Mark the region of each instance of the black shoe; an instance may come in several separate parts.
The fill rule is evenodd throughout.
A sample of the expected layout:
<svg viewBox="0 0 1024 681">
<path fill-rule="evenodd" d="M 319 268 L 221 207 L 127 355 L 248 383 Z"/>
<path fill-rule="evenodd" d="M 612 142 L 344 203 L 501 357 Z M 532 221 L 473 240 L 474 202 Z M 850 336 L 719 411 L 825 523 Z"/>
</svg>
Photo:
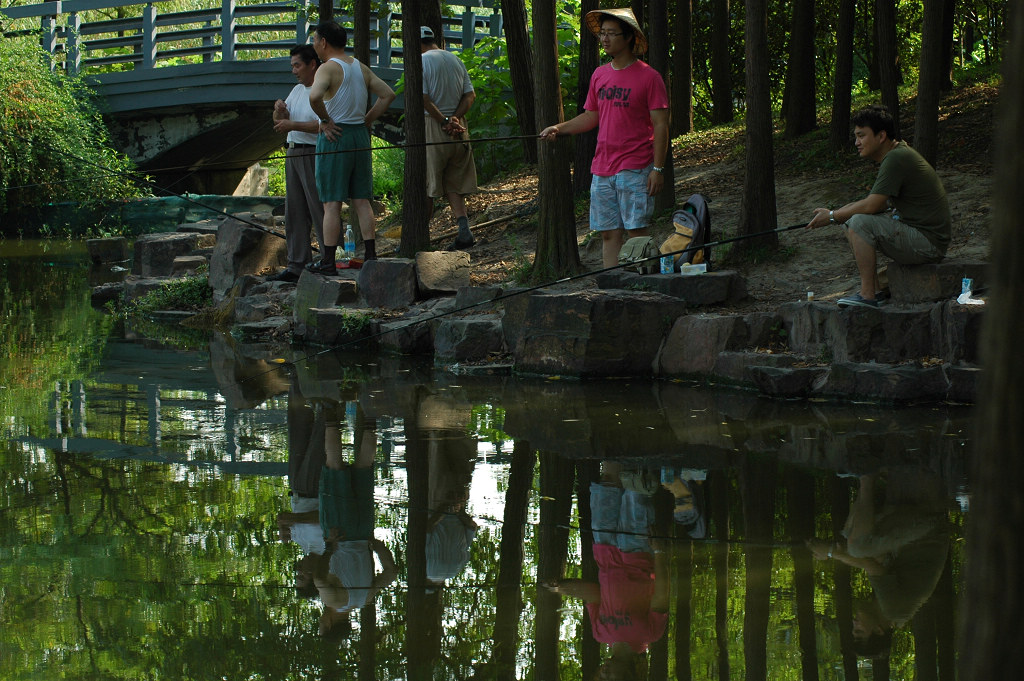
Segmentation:
<svg viewBox="0 0 1024 681">
<path fill-rule="evenodd" d="M 280 272 L 267 277 L 265 281 L 271 281 L 291 283 L 297 282 L 299 278 L 299 275 L 286 268 Z"/>
<path fill-rule="evenodd" d="M 321 260 L 316 262 L 307 267 L 310 272 L 326 276 L 337 276 L 338 272 L 335 263 L 323 263 Z"/>
<path fill-rule="evenodd" d="M 455 241 L 447 249 L 448 251 L 467 250 L 475 244 L 475 240 L 472 236 L 467 240 L 456 237 Z"/>
</svg>

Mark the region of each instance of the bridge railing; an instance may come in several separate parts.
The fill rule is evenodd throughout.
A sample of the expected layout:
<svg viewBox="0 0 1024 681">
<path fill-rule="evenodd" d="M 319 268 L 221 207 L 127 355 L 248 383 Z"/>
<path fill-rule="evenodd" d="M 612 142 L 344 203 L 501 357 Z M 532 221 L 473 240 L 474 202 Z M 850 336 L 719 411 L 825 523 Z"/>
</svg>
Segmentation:
<svg viewBox="0 0 1024 681">
<path fill-rule="evenodd" d="M 308 1 L 242 4 L 232 0 L 222 0 L 218 6 L 194 10 L 160 13 L 159 7 L 166 7 L 171 0 L 154 0 L 142 6 L 121 0 L 57 0 L 48 2 L 0 9 L 0 16 L 19 23 L 18 29 L 4 26 L 5 36 L 38 33 L 42 47 L 51 55 L 54 66 L 63 62 L 64 69 L 71 74 L 154 68 L 186 64 L 284 57 L 293 45 L 307 42 L 309 34 Z M 443 17 L 446 48 L 458 50 L 489 36 L 501 35 L 500 0 L 470 0 L 456 4 L 464 9 L 461 15 Z M 401 68 L 401 15 L 395 12 L 371 15 L 371 67 Z M 103 11 L 128 7 L 135 15 L 126 17 L 105 18 Z M 353 17 L 337 14 L 334 19 L 351 30 Z M 26 20 L 38 19 L 38 28 L 25 28 Z"/>
</svg>

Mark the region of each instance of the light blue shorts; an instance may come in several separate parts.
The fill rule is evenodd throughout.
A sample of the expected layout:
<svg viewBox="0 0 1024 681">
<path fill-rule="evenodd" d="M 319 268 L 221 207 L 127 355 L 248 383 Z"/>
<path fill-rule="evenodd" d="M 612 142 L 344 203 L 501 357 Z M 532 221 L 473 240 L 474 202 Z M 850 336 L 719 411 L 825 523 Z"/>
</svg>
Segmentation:
<svg viewBox="0 0 1024 681">
<path fill-rule="evenodd" d="M 595 542 L 614 546 L 624 552 L 651 552 L 650 529 L 655 519 L 653 505 L 651 497 L 642 493 L 596 483 L 592 483 L 590 488 L 591 500 L 592 526 Z"/>
<path fill-rule="evenodd" d="M 606 231 L 618 229 L 633 230 L 647 228 L 654 210 L 655 197 L 647 195 L 647 180 L 652 167 L 636 170 L 624 170 L 612 176 L 593 176 L 591 190 L 590 215 L 590 228 L 596 231 Z"/>
</svg>

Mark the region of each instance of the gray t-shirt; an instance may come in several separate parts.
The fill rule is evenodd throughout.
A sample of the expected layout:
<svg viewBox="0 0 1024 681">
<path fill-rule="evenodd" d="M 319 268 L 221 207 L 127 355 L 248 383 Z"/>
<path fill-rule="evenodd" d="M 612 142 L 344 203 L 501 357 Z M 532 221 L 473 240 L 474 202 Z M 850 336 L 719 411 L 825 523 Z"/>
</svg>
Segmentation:
<svg viewBox="0 0 1024 681">
<path fill-rule="evenodd" d="M 431 49 L 422 54 L 423 80 L 423 93 L 427 94 L 443 115 L 449 116 L 454 113 L 463 94 L 474 91 L 467 69 L 460 59 L 453 53 L 440 49 Z"/>
<path fill-rule="evenodd" d="M 918 229 L 936 247 L 945 252 L 951 238 L 951 216 L 946 192 L 934 168 L 915 150 L 902 140 L 898 145 L 885 155 L 880 165 L 878 174 L 870 193 L 888 196 L 890 205 L 903 223 Z"/>
</svg>

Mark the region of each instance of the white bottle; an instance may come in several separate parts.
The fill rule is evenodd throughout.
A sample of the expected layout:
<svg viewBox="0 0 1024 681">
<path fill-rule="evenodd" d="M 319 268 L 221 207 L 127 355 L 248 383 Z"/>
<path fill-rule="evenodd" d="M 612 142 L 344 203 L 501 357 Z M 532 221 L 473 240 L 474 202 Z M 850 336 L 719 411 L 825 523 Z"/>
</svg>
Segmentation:
<svg viewBox="0 0 1024 681">
<path fill-rule="evenodd" d="M 355 255 L 355 242 L 354 235 L 351 224 L 347 224 L 344 234 L 344 257 L 346 261 L 351 260 Z"/>
</svg>

